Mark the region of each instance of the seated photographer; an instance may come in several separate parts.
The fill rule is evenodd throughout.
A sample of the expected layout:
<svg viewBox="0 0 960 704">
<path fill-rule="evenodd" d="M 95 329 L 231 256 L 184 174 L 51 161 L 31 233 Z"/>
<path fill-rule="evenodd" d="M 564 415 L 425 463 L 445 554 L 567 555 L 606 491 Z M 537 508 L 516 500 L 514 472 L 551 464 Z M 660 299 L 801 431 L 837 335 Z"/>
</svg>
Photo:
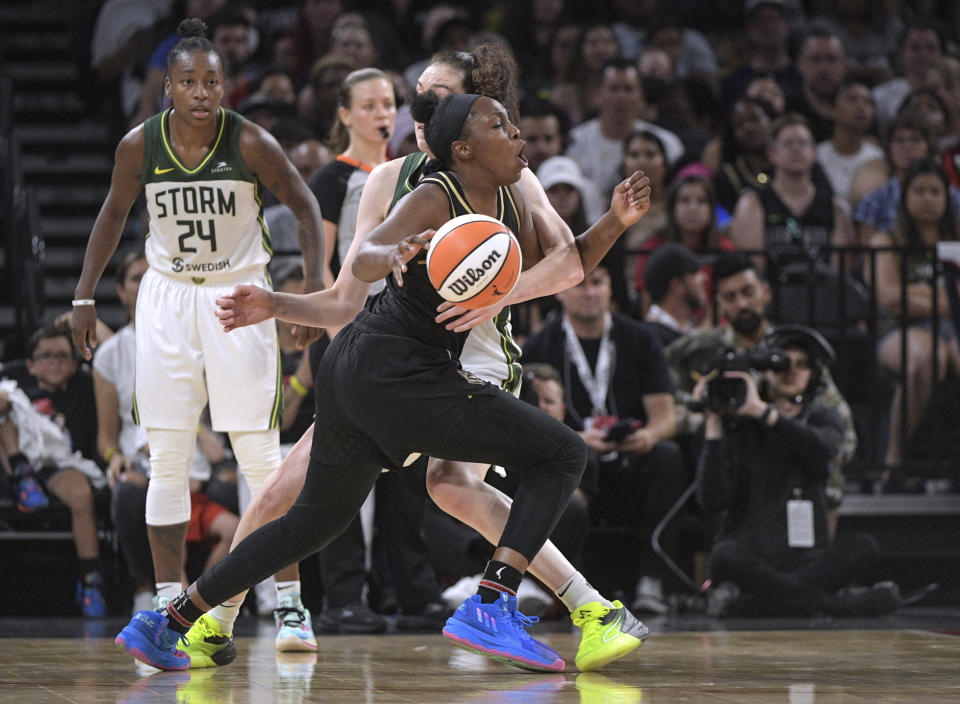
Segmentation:
<svg viewBox="0 0 960 704">
<path fill-rule="evenodd" d="M 677 434 L 683 440 L 700 437 L 704 417 L 701 411 L 690 409 L 691 392 L 699 379 L 719 366 L 725 353 L 736 351 L 762 350 L 766 344 L 765 338 L 772 326 L 765 314 L 771 298 L 770 287 L 751 258 L 742 253 L 733 252 L 720 255 L 714 263 L 713 270 L 717 311 L 725 324 L 692 335 L 679 338 L 667 347 L 666 353 L 672 367 L 677 388 Z M 839 413 L 844 425 L 843 440 L 840 451 L 833 461 L 834 468 L 827 490 L 830 509 L 831 532 L 835 531 L 836 517 L 835 508 L 841 503 L 844 483 L 842 469 L 853 457 L 856 447 L 856 434 L 851 410 L 838 390 L 828 370 L 823 369 L 823 399 Z M 757 360 L 740 364 L 742 368 L 762 366 L 764 354 Z M 690 457 L 697 457 L 700 450 L 694 449 Z"/>
<path fill-rule="evenodd" d="M 656 556 L 651 541 L 653 530 L 683 492 L 683 465 L 679 448 L 671 440 L 675 430 L 672 383 L 665 356 L 654 334 L 643 323 L 610 311 L 612 298 L 611 278 L 603 262 L 578 285 L 557 295 L 563 313 L 555 316 L 527 340 L 523 350 L 523 363 L 540 362 L 550 364 L 561 372 L 567 404 L 565 422 L 580 433 L 588 447 L 600 456 L 599 492 L 591 504 L 591 522 L 596 525 L 630 526 L 641 543 L 636 594 L 632 607 L 635 611 L 662 613 L 668 609 L 663 596 L 664 563 Z M 676 537 L 670 525 L 659 542 L 668 555 L 674 552 Z"/>
<path fill-rule="evenodd" d="M 824 371 L 834 352 L 817 332 L 795 325 L 769 339 L 773 357 L 786 356 L 763 374 L 760 384 L 748 371 L 726 370 L 700 379 L 693 393 L 705 405 L 705 443 L 699 459 L 697 497 L 706 512 L 723 512 L 721 527 L 709 557 L 709 574 L 715 589 L 708 596 L 708 613 L 716 616 L 742 614 L 774 616 L 827 614 L 838 616 L 880 615 L 895 610 L 899 604 L 899 591 L 893 583 L 882 583 L 868 589 L 837 591 L 852 585 L 879 560 L 877 544 L 869 535 L 855 534 L 834 544 L 827 526 L 825 489 L 832 465 L 844 442 L 844 421 L 824 396 Z"/>
</svg>

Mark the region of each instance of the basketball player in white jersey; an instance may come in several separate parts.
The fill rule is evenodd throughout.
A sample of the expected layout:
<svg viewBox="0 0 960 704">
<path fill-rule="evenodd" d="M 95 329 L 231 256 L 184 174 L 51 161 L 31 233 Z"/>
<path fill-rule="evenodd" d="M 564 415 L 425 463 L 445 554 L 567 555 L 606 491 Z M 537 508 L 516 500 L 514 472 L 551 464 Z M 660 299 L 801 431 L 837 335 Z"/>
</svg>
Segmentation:
<svg viewBox="0 0 960 704">
<path fill-rule="evenodd" d="M 242 282 L 269 287 L 265 269 L 271 254 L 269 233 L 263 221 L 260 193 L 262 183 L 295 213 L 304 261 L 306 291 L 321 290 L 322 242 L 321 214 L 315 199 L 276 141 L 265 130 L 220 106 L 223 93 L 223 60 L 206 36 L 206 26 L 196 19 L 183 21 L 178 29 L 183 37 L 168 53 L 165 89 L 174 106 L 130 131 L 118 145 L 110 190 L 93 228 L 73 303 L 73 341 L 88 360 L 96 346 L 94 290 L 120 239 L 128 212 L 142 189 L 145 193 L 149 218 L 145 247 L 149 268 L 142 281 L 137 302 L 136 371 L 134 417 L 148 433 L 152 474 L 145 511 L 160 603 L 179 593 L 190 507 L 188 475 L 200 413 L 208 401 L 214 430 L 228 432 L 240 468 L 255 494 L 280 463 L 279 432 L 282 392 L 275 322 L 268 321 L 227 336 L 212 313 L 216 299 Z M 307 344 L 320 332 L 302 327 L 298 332 L 300 344 Z"/>
</svg>

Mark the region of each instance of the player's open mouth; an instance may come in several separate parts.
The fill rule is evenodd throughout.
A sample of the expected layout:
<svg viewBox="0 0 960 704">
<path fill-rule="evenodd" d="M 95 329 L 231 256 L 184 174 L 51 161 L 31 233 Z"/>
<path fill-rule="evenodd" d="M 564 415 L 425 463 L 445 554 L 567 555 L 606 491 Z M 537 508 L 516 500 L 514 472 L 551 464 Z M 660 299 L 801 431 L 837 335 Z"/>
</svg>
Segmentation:
<svg viewBox="0 0 960 704">
<path fill-rule="evenodd" d="M 528 165 L 528 161 L 523 151 L 523 146 L 517 156 L 518 159 L 521 163 L 525 169 Z"/>
<path fill-rule="evenodd" d="M 203 119 L 209 116 L 210 111 L 207 107 L 198 107 L 191 108 L 191 115 L 198 119 Z"/>
</svg>

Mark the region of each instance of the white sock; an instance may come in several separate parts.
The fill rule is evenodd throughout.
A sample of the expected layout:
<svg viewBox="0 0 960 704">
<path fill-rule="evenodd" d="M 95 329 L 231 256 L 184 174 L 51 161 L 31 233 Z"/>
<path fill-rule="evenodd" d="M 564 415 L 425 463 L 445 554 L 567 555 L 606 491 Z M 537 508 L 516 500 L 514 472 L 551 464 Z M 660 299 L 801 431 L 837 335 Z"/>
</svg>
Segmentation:
<svg viewBox="0 0 960 704">
<path fill-rule="evenodd" d="M 232 630 L 242 604 L 242 600 L 237 602 L 232 602 L 226 601 L 214 607 L 208 614 L 219 624 L 221 632 L 227 635 L 232 635 Z"/>
<path fill-rule="evenodd" d="M 183 590 L 183 585 L 179 582 L 160 582 L 156 583 L 156 594 L 161 603 L 163 600 L 170 601 L 179 595 Z"/>
<path fill-rule="evenodd" d="M 276 587 L 278 606 L 285 597 L 293 597 L 295 605 L 299 606 L 302 605 L 300 599 L 301 584 L 299 580 L 293 581 L 276 581 Z"/>
<path fill-rule="evenodd" d="M 613 604 L 602 596 L 585 578 L 578 570 L 560 586 L 556 592 L 557 597 L 561 600 L 571 613 L 576 609 L 590 602 L 597 601 L 605 606 L 613 608 Z"/>
</svg>

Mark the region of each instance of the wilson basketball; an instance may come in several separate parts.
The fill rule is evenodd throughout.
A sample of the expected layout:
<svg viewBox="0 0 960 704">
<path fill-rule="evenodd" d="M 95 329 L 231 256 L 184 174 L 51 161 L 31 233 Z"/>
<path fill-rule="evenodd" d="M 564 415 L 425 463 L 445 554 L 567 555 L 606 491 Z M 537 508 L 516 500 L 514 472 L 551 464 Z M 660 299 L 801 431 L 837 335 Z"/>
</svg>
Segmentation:
<svg viewBox="0 0 960 704">
<path fill-rule="evenodd" d="M 495 304 L 511 291 L 519 277 L 522 259 L 519 244 L 513 233 L 500 221 L 483 215 L 469 214 L 456 217 L 439 228 L 430 242 L 426 262 L 429 279 L 440 295 L 446 300 L 468 309 L 482 308 Z"/>
</svg>

